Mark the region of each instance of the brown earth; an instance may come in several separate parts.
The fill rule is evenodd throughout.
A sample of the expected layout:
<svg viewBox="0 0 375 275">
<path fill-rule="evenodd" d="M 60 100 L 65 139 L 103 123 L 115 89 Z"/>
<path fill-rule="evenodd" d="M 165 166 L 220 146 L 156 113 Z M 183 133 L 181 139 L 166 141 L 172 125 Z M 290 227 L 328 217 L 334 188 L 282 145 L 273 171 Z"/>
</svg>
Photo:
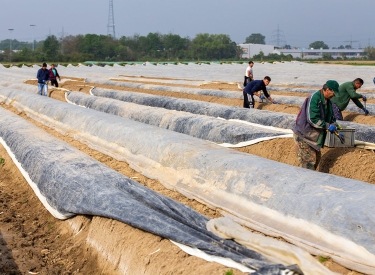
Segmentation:
<svg viewBox="0 0 375 275">
<path fill-rule="evenodd" d="M 79 216 L 63 221 L 55 219 L 43 206 L 33 192 L 2 146 L 0 146 L 0 216 L 0 275 L 5 274 L 118 274 L 125 270 L 119 264 L 121 256 L 128 259 L 129 269 L 123 274 L 190 274 L 196 272 L 202 274 L 224 274 L 231 269 L 190 256 L 166 240 L 119 222 L 101 217 Z M 146 177 L 131 169 L 128 164 L 114 159 L 90 148 L 69 136 L 65 136 L 31 119 L 10 106 L 1 103 L 0 107 L 12 111 L 52 135 L 70 144 L 113 169 L 166 196 L 170 197 L 191 207 L 209 218 L 220 217 L 220 213 L 205 206 L 194 200 L 190 200 L 178 193 L 167 189 L 157 181 Z M 318 170 L 323 172 L 375 183 L 375 172 L 373 166 L 375 159 L 375 152 L 354 148 L 327 148 L 322 151 L 322 160 Z M 297 165 L 292 139 L 276 139 L 237 149 L 241 151 L 292 165 Z M 127 88 L 123 90 L 202 100 L 227 105 L 242 106 L 241 100 L 226 101 L 228 99 L 195 95 L 183 95 L 176 93 L 171 93 Z M 289 113 L 298 113 L 298 106 L 260 104 L 256 108 Z M 79 81 L 68 81 L 60 85 L 65 89 L 88 93 L 92 86 Z M 329 259 L 322 264 L 336 272 L 349 275 L 361 274 L 344 268 Z M 64 92 L 50 87 L 51 97 L 65 102 Z M 228 85 L 236 90 L 233 84 L 210 84 L 210 89 L 228 89 Z M 115 247 L 118 256 L 115 260 L 105 256 Z M 367 119 L 372 117 L 357 115 L 358 119 Z M 237 270 L 233 270 L 233 274 L 244 274 Z M 94 84 L 108 89 L 113 87 Z M 375 121 L 368 120 L 368 124 L 375 124 Z M 5 164 L 1 166 L 1 157 Z M 94 238 L 98 243 L 93 244 Z M 35 84 L 32 80 L 28 84 Z"/>
</svg>

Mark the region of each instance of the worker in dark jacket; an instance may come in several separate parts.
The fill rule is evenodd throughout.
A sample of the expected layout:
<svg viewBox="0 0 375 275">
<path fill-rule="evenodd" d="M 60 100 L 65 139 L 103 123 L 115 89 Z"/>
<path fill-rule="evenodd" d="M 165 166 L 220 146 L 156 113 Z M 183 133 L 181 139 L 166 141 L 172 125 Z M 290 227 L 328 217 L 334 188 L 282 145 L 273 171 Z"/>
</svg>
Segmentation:
<svg viewBox="0 0 375 275">
<path fill-rule="evenodd" d="M 42 68 L 39 69 L 37 73 L 38 85 L 38 94 L 42 95 L 47 96 L 48 92 L 48 86 L 46 82 L 49 81 L 49 72 L 47 69 L 47 64 L 45 63 L 43 63 Z"/>
<path fill-rule="evenodd" d="M 301 167 L 313 170 L 316 169 L 320 161 L 321 155 L 320 148 L 324 147 L 327 130 L 331 132 L 336 132 L 337 128 L 330 99 L 339 94 L 339 84 L 333 80 L 328 80 L 321 90 L 316 91 L 305 100 L 296 119 L 296 123 L 293 129 L 295 142 L 295 148 Z M 343 138 L 342 133 L 340 137 Z"/>
<path fill-rule="evenodd" d="M 254 80 L 248 83 L 243 90 L 244 102 L 243 107 L 246 108 L 250 108 L 250 104 L 253 109 L 255 104 L 254 99 L 254 95 L 258 96 L 261 99 L 265 99 L 266 96 L 266 98 L 274 104 L 278 103 L 277 102 L 271 98 L 266 88 L 269 84 L 271 80 L 270 76 L 266 76 L 263 80 Z M 263 95 L 260 95 L 260 91 L 263 91 L 265 97 Z"/>
<path fill-rule="evenodd" d="M 355 90 L 360 89 L 364 82 L 361 78 L 357 78 L 353 81 L 344 83 L 339 86 L 339 96 L 335 96 L 332 100 L 334 113 L 337 120 L 343 120 L 343 118 L 342 111 L 345 110 L 348 105 L 350 100 L 352 100 L 358 107 L 364 111 L 365 115 L 369 115 L 369 112 L 363 105 L 359 100 L 361 97 L 365 102 L 367 100 L 366 96 L 358 93 Z"/>
<path fill-rule="evenodd" d="M 51 64 L 51 68 L 49 70 L 49 78 L 51 82 L 51 85 L 57 87 L 58 87 L 57 77 L 58 78 L 60 82 L 61 80 L 61 79 L 54 64 Z"/>
</svg>

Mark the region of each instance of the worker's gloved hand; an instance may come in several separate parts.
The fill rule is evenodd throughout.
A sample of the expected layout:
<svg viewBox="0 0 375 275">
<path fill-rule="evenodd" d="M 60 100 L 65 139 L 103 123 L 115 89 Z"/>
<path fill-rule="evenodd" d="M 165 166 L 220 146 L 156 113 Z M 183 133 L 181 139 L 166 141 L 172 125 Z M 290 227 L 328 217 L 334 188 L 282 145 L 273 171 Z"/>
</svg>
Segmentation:
<svg viewBox="0 0 375 275">
<path fill-rule="evenodd" d="M 262 95 L 260 95 L 260 99 L 264 100 L 266 98 Z"/>
<path fill-rule="evenodd" d="M 367 101 L 367 97 L 364 95 L 362 96 L 363 100 L 363 101 Z"/>
<path fill-rule="evenodd" d="M 366 116 L 370 113 L 369 112 L 366 108 L 361 109 L 363 110 Z"/>
<path fill-rule="evenodd" d="M 274 104 L 278 104 L 278 102 L 274 100 L 273 103 Z"/>
<path fill-rule="evenodd" d="M 333 132 L 337 131 L 337 127 L 333 124 L 330 124 L 328 128 L 328 131 Z"/>
<path fill-rule="evenodd" d="M 339 133 L 338 135 L 338 139 L 339 138 L 341 143 L 344 144 L 345 142 L 345 138 L 343 134 L 341 133 Z"/>
<path fill-rule="evenodd" d="M 336 126 L 338 130 L 342 130 L 343 128 L 340 124 L 336 123 L 335 122 L 335 126 Z"/>
</svg>

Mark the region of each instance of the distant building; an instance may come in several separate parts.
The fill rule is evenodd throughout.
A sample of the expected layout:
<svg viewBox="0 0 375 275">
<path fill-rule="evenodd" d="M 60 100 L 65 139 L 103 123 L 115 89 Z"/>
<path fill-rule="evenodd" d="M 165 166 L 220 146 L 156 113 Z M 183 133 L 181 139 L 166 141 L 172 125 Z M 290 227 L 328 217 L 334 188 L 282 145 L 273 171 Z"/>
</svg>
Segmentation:
<svg viewBox="0 0 375 275">
<path fill-rule="evenodd" d="M 324 54 L 325 55 L 329 55 L 333 58 L 335 59 L 340 58 L 359 58 L 365 56 L 365 54 L 364 49 L 304 49 L 298 48 L 300 49 L 277 49 L 276 48 L 275 53 L 279 54 L 283 53 L 285 55 L 291 55 L 295 58 L 308 59 L 315 59 L 322 58 Z"/>
<path fill-rule="evenodd" d="M 284 49 L 280 49 L 272 45 L 256 44 L 238 44 L 241 48 L 243 52 L 242 54 L 242 58 L 251 59 L 254 55 L 258 55 L 262 50 L 265 56 L 276 53 L 277 54 L 292 55 L 293 58 L 310 59 L 316 59 L 321 58 L 326 54 L 330 56 L 335 59 L 339 57 L 342 58 L 359 58 L 365 56 L 364 49 L 306 49 L 302 48 Z"/>
<path fill-rule="evenodd" d="M 365 52 L 364 49 L 323 49 L 319 50 L 311 49 L 298 48 L 288 49 L 279 49 L 273 45 L 255 44 L 238 44 L 242 50 L 242 58 L 251 59 L 255 55 L 259 54 L 261 50 L 265 56 L 274 53 L 278 54 L 291 55 L 295 58 L 308 59 L 314 59 L 321 58 L 327 54 L 335 59 L 339 57 L 342 58 L 350 58 L 354 57 L 357 58 L 365 56 Z"/>
<path fill-rule="evenodd" d="M 243 53 L 242 54 L 242 58 L 246 58 L 249 59 L 253 57 L 255 55 L 257 55 L 262 51 L 264 54 L 266 56 L 271 53 L 271 54 L 275 52 L 274 51 L 275 47 L 273 45 L 257 44 L 239 44 L 237 45 L 241 47 Z"/>
</svg>

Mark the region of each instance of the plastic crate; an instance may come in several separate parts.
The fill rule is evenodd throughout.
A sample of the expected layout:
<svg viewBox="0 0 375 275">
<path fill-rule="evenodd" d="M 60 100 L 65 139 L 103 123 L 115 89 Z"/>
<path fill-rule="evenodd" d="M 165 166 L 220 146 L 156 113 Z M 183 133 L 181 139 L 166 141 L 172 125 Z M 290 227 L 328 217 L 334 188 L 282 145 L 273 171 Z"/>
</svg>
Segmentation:
<svg viewBox="0 0 375 275">
<path fill-rule="evenodd" d="M 328 132 L 326 137 L 324 145 L 328 147 L 354 147 L 355 135 L 355 129 L 349 128 L 343 128 L 345 129 L 338 130 L 337 129 L 338 133 L 342 133 L 344 135 L 345 139 L 345 143 L 343 144 L 341 143 L 339 139 L 334 133 Z"/>
</svg>

